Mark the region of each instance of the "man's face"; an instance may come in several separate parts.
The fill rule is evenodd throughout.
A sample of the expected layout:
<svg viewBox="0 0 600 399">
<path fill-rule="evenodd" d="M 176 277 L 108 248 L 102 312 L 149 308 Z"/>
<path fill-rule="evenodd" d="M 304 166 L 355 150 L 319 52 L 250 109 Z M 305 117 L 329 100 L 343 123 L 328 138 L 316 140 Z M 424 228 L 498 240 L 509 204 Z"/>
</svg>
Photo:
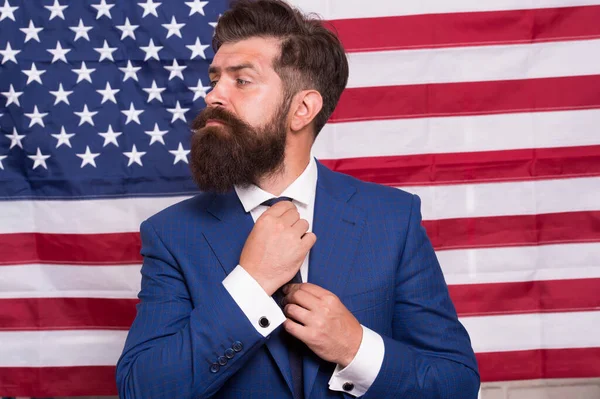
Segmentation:
<svg viewBox="0 0 600 399">
<path fill-rule="evenodd" d="M 235 185 L 243 186 L 257 183 L 258 179 L 267 174 L 276 172 L 283 164 L 288 126 L 287 121 L 289 102 L 284 100 L 282 81 L 273 68 L 273 61 L 280 53 L 279 43 L 274 39 L 251 38 L 247 40 L 223 45 L 216 54 L 209 70 L 210 79 L 214 88 L 206 97 L 207 108 L 198 115 L 192 124 L 193 130 L 190 165 L 194 179 L 203 191 L 226 192 Z"/>
</svg>

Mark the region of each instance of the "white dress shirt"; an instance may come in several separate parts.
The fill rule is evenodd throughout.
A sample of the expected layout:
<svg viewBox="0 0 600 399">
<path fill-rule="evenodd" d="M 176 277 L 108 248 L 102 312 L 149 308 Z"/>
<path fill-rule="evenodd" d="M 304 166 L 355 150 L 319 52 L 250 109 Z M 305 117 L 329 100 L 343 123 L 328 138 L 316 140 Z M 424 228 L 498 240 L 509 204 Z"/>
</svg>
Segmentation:
<svg viewBox="0 0 600 399">
<path fill-rule="evenodd" d="M 258 332 L 266 337 L 285 321 L 286 317 L 279 306 L 245 270 L 242 266 L 238 265 L 223 281 L 224 286 Z M 338 365 L 329 381 L 329 389 L 344 392 L 357 396 L 364 395 L 376 379 L 384 359 L 385 348 L 383 340 L 380 335 L 362 325 L 363 331 L 363 337 L 358 351 L 354 359 L 347 367 L 343 368 Z M 292 199 L 298 210 L 301 218 L 307 220 L 309 224 L 309 231 L 312 231 L 314 209 L 318 171 L 315 159 L 311 157 L 309 164 L 304 171 L 281 195 Z M 236 192 L 246 212 L 250 212 L 255 222 L 268 208 L 260 204 L 276 196 L 269 193 L 253 185 L 245 188 L 235 187 Z M 308 276 L 309 254 L 301 266 L 300 271 L 303 283 L 307 281 Z M 259 324 L 259 320 L 264 317 L 269 320 L 269 326 L 263 327 Z M 351 390 L 342 388 L 346 383 L 346 388 L 353 386 Z"/>
</svg>

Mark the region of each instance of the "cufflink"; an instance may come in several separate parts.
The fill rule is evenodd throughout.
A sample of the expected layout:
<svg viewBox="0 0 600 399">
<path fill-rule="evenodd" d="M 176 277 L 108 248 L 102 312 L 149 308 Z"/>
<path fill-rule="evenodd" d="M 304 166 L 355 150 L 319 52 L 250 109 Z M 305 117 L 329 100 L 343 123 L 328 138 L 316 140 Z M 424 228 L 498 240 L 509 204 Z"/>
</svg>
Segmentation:
<svg viewBox="0 0 600 399">
<path fill-rule="evenodd" d="M 265 328 L 269 327 L 270 323 L 270 321 L 264 316 L 259 319 L 259 326 L 263 328 Z"/>
<path fill-rule="evenodd" d="M 342 385 L 343 390 L 344 390 L 348 392 L 352 391 L 354 388 L 354 384 L 349 382 L 347 382 Z"/>
</svg>

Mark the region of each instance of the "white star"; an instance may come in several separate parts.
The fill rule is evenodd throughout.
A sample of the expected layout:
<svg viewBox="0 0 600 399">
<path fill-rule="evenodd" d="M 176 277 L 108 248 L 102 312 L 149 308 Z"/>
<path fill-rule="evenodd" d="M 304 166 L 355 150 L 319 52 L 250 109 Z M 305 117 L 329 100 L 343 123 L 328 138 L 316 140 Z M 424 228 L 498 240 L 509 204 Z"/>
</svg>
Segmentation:
<svg viewBox="0 0 600 399">
<path fill-rule="evenodd" d="M 82 168 L 86 165 L 91 165 L 96 168 L 95 158 L 99 156 L 101 154 L 99 153 L 91 153 L 89 146 L 86 146 L 86 150 L 85 153 L 81 154 L 75 154 L 82 159 L 82 161 L 81 168 Z"/>
<path fill-rule="evenodd" d="M 11 61 L 15 63 L 17 63 L 16 57 L 14 57 L 22 51 L 20 50 L 13 50 L 11 47 L 10 42 L 7 42 L 6 49 L 4 50 L 0 50 L 0 55 L 1 53 L 3 57 L 2 64 L 4 64 L 9 61 Z"/>
<path fill-rule="evenodd" d="M 163 49 L 163 46 L 155 46 L 153 40 L 154 39 L 150 39 L 149 45 L 144 47 L 144 46 L 139 47 L 146 53 L 146 55 L 144 61 L 146 61 L 151 58 L 153 58 L 157 60 L 161 60 L 160 59 L 158 55 L 158 52 Z"/>
<path fill-rule="evenodd" d="M 45 125 L 42 119 L 48 115 L 48 113 L 40 113 L 38 110 L 37 106 L 38 105 L 34 106 L 34 111 L 31 113 L 24 113 L 24 115 L 31 119 L 29 126 L 31 128 L 34 124 L 38 124 L 45 128 Z"/>
<path fill-rule="evenodd" d="M 130 37 L 136 40 L 136 39 L 134 31 L 140 26 L 138 25 L 131 25 L 128 18 L 127 17 L 124 25 L 115 26 L 122 31 L 121 41 L 122 39 L 123 41 L 126 37 Z"/>
<path fill-rule="evenodd" d="M 72 133 L 66 133 L 64 126 L 60 128 L 62 129 L 61 130 L 60 134 L 51 134 L 51 137 L 52 136 L 58 140 L 56 147 L 57 148 L 64 144 L 71 148 L 72 148 L 70 141 L 70 139 L 76 134 Z"/>
<path fill-rule="evenodd" d="M 181 108 L 179 101 L 177 101 L 176 106 L 175 108 L 171 108 L 167 109 L 167 111 L 173 114 L 173 119 L 172 117 L 171 123 L 175 122 L 177 119 L 181 119 L 182 121 L 187 122 L 185 118 L 185 112 L 189 111 L 189 108 Z"/>
<path fill-rule="evenodd" d="M 47 51 L 53 54 L 53 58 L 51 62 L 53 63 L 59 60 L 64 61 L 62 62 L 68 63 L 65 55 L 71 51 L 71 49 L 63 49 L 59 41 L 57 41 L 57 44 L 55 49 L 48 49 Z"/>
<path fill-rule="evenodd" d="M 133 121 L 137 123 L 137 124 L 141 124 L 139 117 L 144 111 L 145 110 L 136 110 L 134 107 L 133 103 L 131 101 L 129 110 L 121 111 L 123 114 L 127 116 L 127 119 L 125 123 L 126 125 Z"/>
<path fill-rule="evenodd" d="M 173 16 L 170 24 L 162 24 L 162 26 L 168 30 L 167 36 L 166 37 L 168 38 L 173 35 L 175 35 L 181 38 L 182 38 L 181 32 L 180 31 L 185 25 L 185 23 L 182 23 L 178 24 L 174 16 Z"/>
<path fill-rule="evenodd" d="M 36 67 L 35 63 L 32 63 L 32 66 L 30 70 L 23 70 L 22 72 L 28 76 L 27 85 L 33 81 L 37 81 L 38 83 L 42 84 L 41 75 L 45 73 L 47 71 L 43 70 L 38 70 Z"/>
<path fill-rule="evenodd" d="M 119 89 L 112 89 L 109 82 L 107 82 L 104 90 L 96 90 L 100 95 L 101 93 L 103 97 L 101 103 L 102 104 L 107 101 L 111 101 L 116 104 L 117 104 L 116 97 L 115 99 L 115 94 L 119 92 L 121 90 Z"/>
<path fill-rule="evenodd" d="M 4 135 L 11 140 L 11 144 L 9 149 L 11 149 L 15 146 L 19 146 L 22 150 L 23 148 L 23 144 L 22 146 L 21 140 L 26 136 L 24 135 L 19 135 L 15 127 L 13 127 L 13 131 L 12 135 Z"/>
<path fill-rule="evenodd" d="M 34 22 L 30 20 L 28 28 L 20 28 L 21 31 L 26 34 L 24 41 L 26 43 L 30 40 L 35 40 L 39 42 L 40 42 L 39 36 L 38 34 L 44 29 L 40 27 L 38 28 L 32 23 Z"/>
<path fill-rule="evenodd" d="M 124 152 L 123 154 L 129 158 L 129 161 L 127 166 L 131 166 L 133 163 L 137 163 L 141 166 L 143 166 L 141 159 L 141 157 L 145 155 L 147 153 L 145 152 L 138 152 L 136 148 L 135 144 L 134 144 L 131 152 Z"/>
<path fill-rule="evenodd" d="M 102 48 L 95 48 L 93 49 L 99 53 L 100 53 L 100 57 L 99 62 L 100 62 L 105 59 L 109 59 L 109 60 L 114 62 L 114 59 L 112 53 L 117 50 L 116 46 L 115 48 L 108 47 L 108 44 L 106 40 L 104 40 L 104 43 Z"/>
<path fill-rule="evenodd" d="M 18 98 L 24 93 L 22 92 L 16 92 L 14 89 L 13 85 L 11 84 L 8 92 L 2 92 L 1 94 L 7 97 L 6 107 L 11 104 L 13 103 L 20 107 L 20 103 Z"/>
<path fill-rule="evenodd" d="M 4 167 L 2 161 L 6 158 L 8 157 L 6 156 L 1 156 L 0 154 L 0 169 L 4 170 Z"/>
<path fill-rule="evenodd" d="M 95 72 L 96 69 L 88 69 L 84 61 L 82 61 L 82 64 L 80 69 L 71 69 L 74 73 L 78 74 L 78 78 L 76 83 L 78 83 L 83 80 L 87 80 L 92 84 L 91 73 Z"/>
<path fill-rule="evenodd" d="M 144 9 L 144 14 L 143 12 L 142 18 L 146 17 L 147 15 L 152 14 L 155 16 L 158 16 L 156 8 L 162 4 L 160 3 L 155 3 L 151 0 L 147 0 L 146 3 L 138 3 L 138 5 Z"/>
<path fill-rule="evenodd" d="M 84 105 L 84 107 L 83 111 L 79 112 L 74 112 L 76 115 L 80 117 L 80 121 L 78 126 L 80 126 L 87 122 L 91 125 L 94 126 L 93 117 L 94 116 L 98 113 L 98 111 L 94 111 L 94 112 L 89 111 L 87 105 Z"/>
<path fill-rule="evenodd" d="M 36 155 L 28 155 L 28 159 L 29 158 L 35 161 L 34 162 L 33 169 L 35 169 L 40 165 L 44 167 L 44 169 L 47 169 L 46 160 L 51 157 L 49 156 L 51 155 L 43 155 L 41 152 L 40 148 L 38 146 L 37 150 Z"/>
<path fill-rule="evenodd" d="M 214 29 L 218 25 L 218 21 L 222 15 L 223 14 L 219 14 L 218 19 L 217 17 L 217 21 L 213 22 L 209 22 L 209 25 L 213 27 Z"/>
<path fill-rule="evenodd" d="M 94 27 L 90 26 L 87 26 L 83 25 L 83 21 L 80 17 L 79 24 L 79 25 L 75 27 L 69 27 L 69 29 L 76 33 L 74 40 L 76 42 L 79 38 L 83 38 L 90 42 L 90 39 L 88 33 Z"/>
<path fill-rule="evenodd" d="M 155 99 L 159 100 L 162 104 L 163 101 L 161 93 L 167 89 L 165 87 L 161 88 L 157 87 L 156 82 L 153 80 L 151 88 L 143 88 L 143 90 L 149 94 L 147 102 L 149 103 L 154 99 Z"/>
<path fill-rule="evenodd" d="M 205 14 L 203 9 L 208 3 L 208 1 L 205 1 L 195 0 L 192 2 L 185 2 L 185 3 L 189 8 L 190 6 L 190 12 L 189 16 L 193 15 L 194 13 L 198 13 L 204 16 Z"/>
<path fill-rule="evenodd" d="M 207 91 L 211 89 L 211 86 L 203 86 L 201 79 L 198 79 L 198 85 L 195 87 L 188 87 L 190 90 L 194 92 L 194 97 L 192 101 L 196 101 L 196 99 L 200 97 L 204 98 L 206 97 Z"/>
<path fill-rule="evenodd" d="M 62 101 L 69 105 L 70 105 L 70 103 L 67 97 L 73 93 L 73 91 L 66 91 L 63 89 L 62 82 L 61 84 L 60 82 L 58 91 L 50 91 L 50 93 L 56 97 L 54 104 L 55 105 Z"/>
<path fill-rule="evenodd" d="M 131 78 L 138 82 L 137 72 L 142 68 L 140 67 L 133 67 L 130 60 L 128 60 L 127 67 L 125 68 L 119 68 L 121 71 L 125 73 L 123 80 L 124 83 L 128 78 Z"/>
<path fill-rule="evenodd" d="M 115 6 L 112 4 L 110 5 L 106 4 L 106 0 L 101 0 L 101 4 L 92 4 L 91 6 L 95 8 L 98 11 L 96 19 L 98 19 L 102 16 L 104 15 L 108 17 L 109 19 L 113 19 L 110 13 L 110 9 Z"/>
<path fill-rule="evenodd" d="M 51 155 L 43 155 L 41 152 L 40 148 L 38 146 L 36 155 L 28 155 L 28 159 L 29 158 L 35 161 L 34 162 L 33 169 L 35 169 L 40 165 L 44 167 L 44 169 L 47 169 L 46 160 L 51 157 L 49 156 Z"/>
<path fill-rule="evenodd" d="M 191 55 L 190 59 L 193 59 L 198 56 L 203 57 L 201 58 L 206 59 L 205 55 L 204 50 L 210 46 L 208 45 L 202 45 L 199 38 L 197 38 L 195 44 L 193 45 L 186 45 L 186 47 L 192 51 L 192 55 Z"/>
<path fill-rule="evenodd" d="M 5 6 L 0 7 L 0 13 L 1 13 L 0 17 L 0 21 L 5 20 L 3 19 L 8 18 L 14 21 L 16 21 L 14 15 L 14 11 L 15 11 L 20 7 L 14 6 L 10 6 L 10 5 L 7 0 L 5 0 L 4 5 Z"/>
<path fill-rule="evenodd" d="M 113 143 L 117 148 L 119 145 L 116 138 L 119 136 L 123 134 L 120 132 L 114 132 L 111 125 L 109 125 L 108 130 L 107 132 L 103 133 L 99 133 L 104 139 L 105 140 L 103 146 L 104 147 L 111 143 Z"/>
<path fill-rule="evenodd" d="M 185 162 L 187 165 L 188 161 L 187 156 L 190 152 L 190 150 L 184 150 L 181 142 L 180 142 L 177 150 L 168 150 L 171 154 L 175 155 L 174 164 L 173 162 L 174 165 L 181 161 Z"/>
<path fill-rule="evenodd" d="M 173 62 L 172 66 L 165 66 L 165 70 L 166 69 L 171 72 L 170 73 L 169 77 L 169 81 L 174 78 L 178 77 L 182 80 L 184 80 L 182 72 L 184 70 L 188 67 L 186 66 L 179 66 L 179 65 L 176 59 L 174 59 Z"/>
<path fill-rule="evenodd" d="M 63 10 L 67 8 L 69 6 L 61 6 L 58 0 L 55 0 L 53 5 L 51 6 L 43 6 L 52 12 L 50 16 L 49 19 L 50 20 L 57 16 L 64 20 L 65 18 L 63 12 Z"/>
<path fill-rule="evenodd" d="M 159 142 L 165 145 L 164 141 L 163 136 L 168 133 L 168 130 L 163 131 L 159 130 L 158 124 L 156 123 L 155 122 L 154 129 L 155 130 L 149 131 L 145 131 L 145 133 L 151 137 L 150 145 L 151 145 L 155 142 Z"/>
</svg>

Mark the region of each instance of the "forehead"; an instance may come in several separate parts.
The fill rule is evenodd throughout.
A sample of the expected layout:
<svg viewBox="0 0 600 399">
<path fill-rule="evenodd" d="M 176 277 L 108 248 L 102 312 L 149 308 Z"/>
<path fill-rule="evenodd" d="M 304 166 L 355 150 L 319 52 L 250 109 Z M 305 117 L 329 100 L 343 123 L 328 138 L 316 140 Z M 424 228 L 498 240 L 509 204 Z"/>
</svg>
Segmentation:
<svg viewBox="0 0 600 399">
<path fill-rule="evenodd" d="M 232 43 L 226 43 L 221 46 L 215 55 L 211 64 L 211 68 L 223 69 L 235 65 L 250 63 L 255 65 L 262 70 L 272 67 L 274 59 L 280 55 L 280 40 L 273 38 L 265 38 L 255 37 Z"/>
</svg>

